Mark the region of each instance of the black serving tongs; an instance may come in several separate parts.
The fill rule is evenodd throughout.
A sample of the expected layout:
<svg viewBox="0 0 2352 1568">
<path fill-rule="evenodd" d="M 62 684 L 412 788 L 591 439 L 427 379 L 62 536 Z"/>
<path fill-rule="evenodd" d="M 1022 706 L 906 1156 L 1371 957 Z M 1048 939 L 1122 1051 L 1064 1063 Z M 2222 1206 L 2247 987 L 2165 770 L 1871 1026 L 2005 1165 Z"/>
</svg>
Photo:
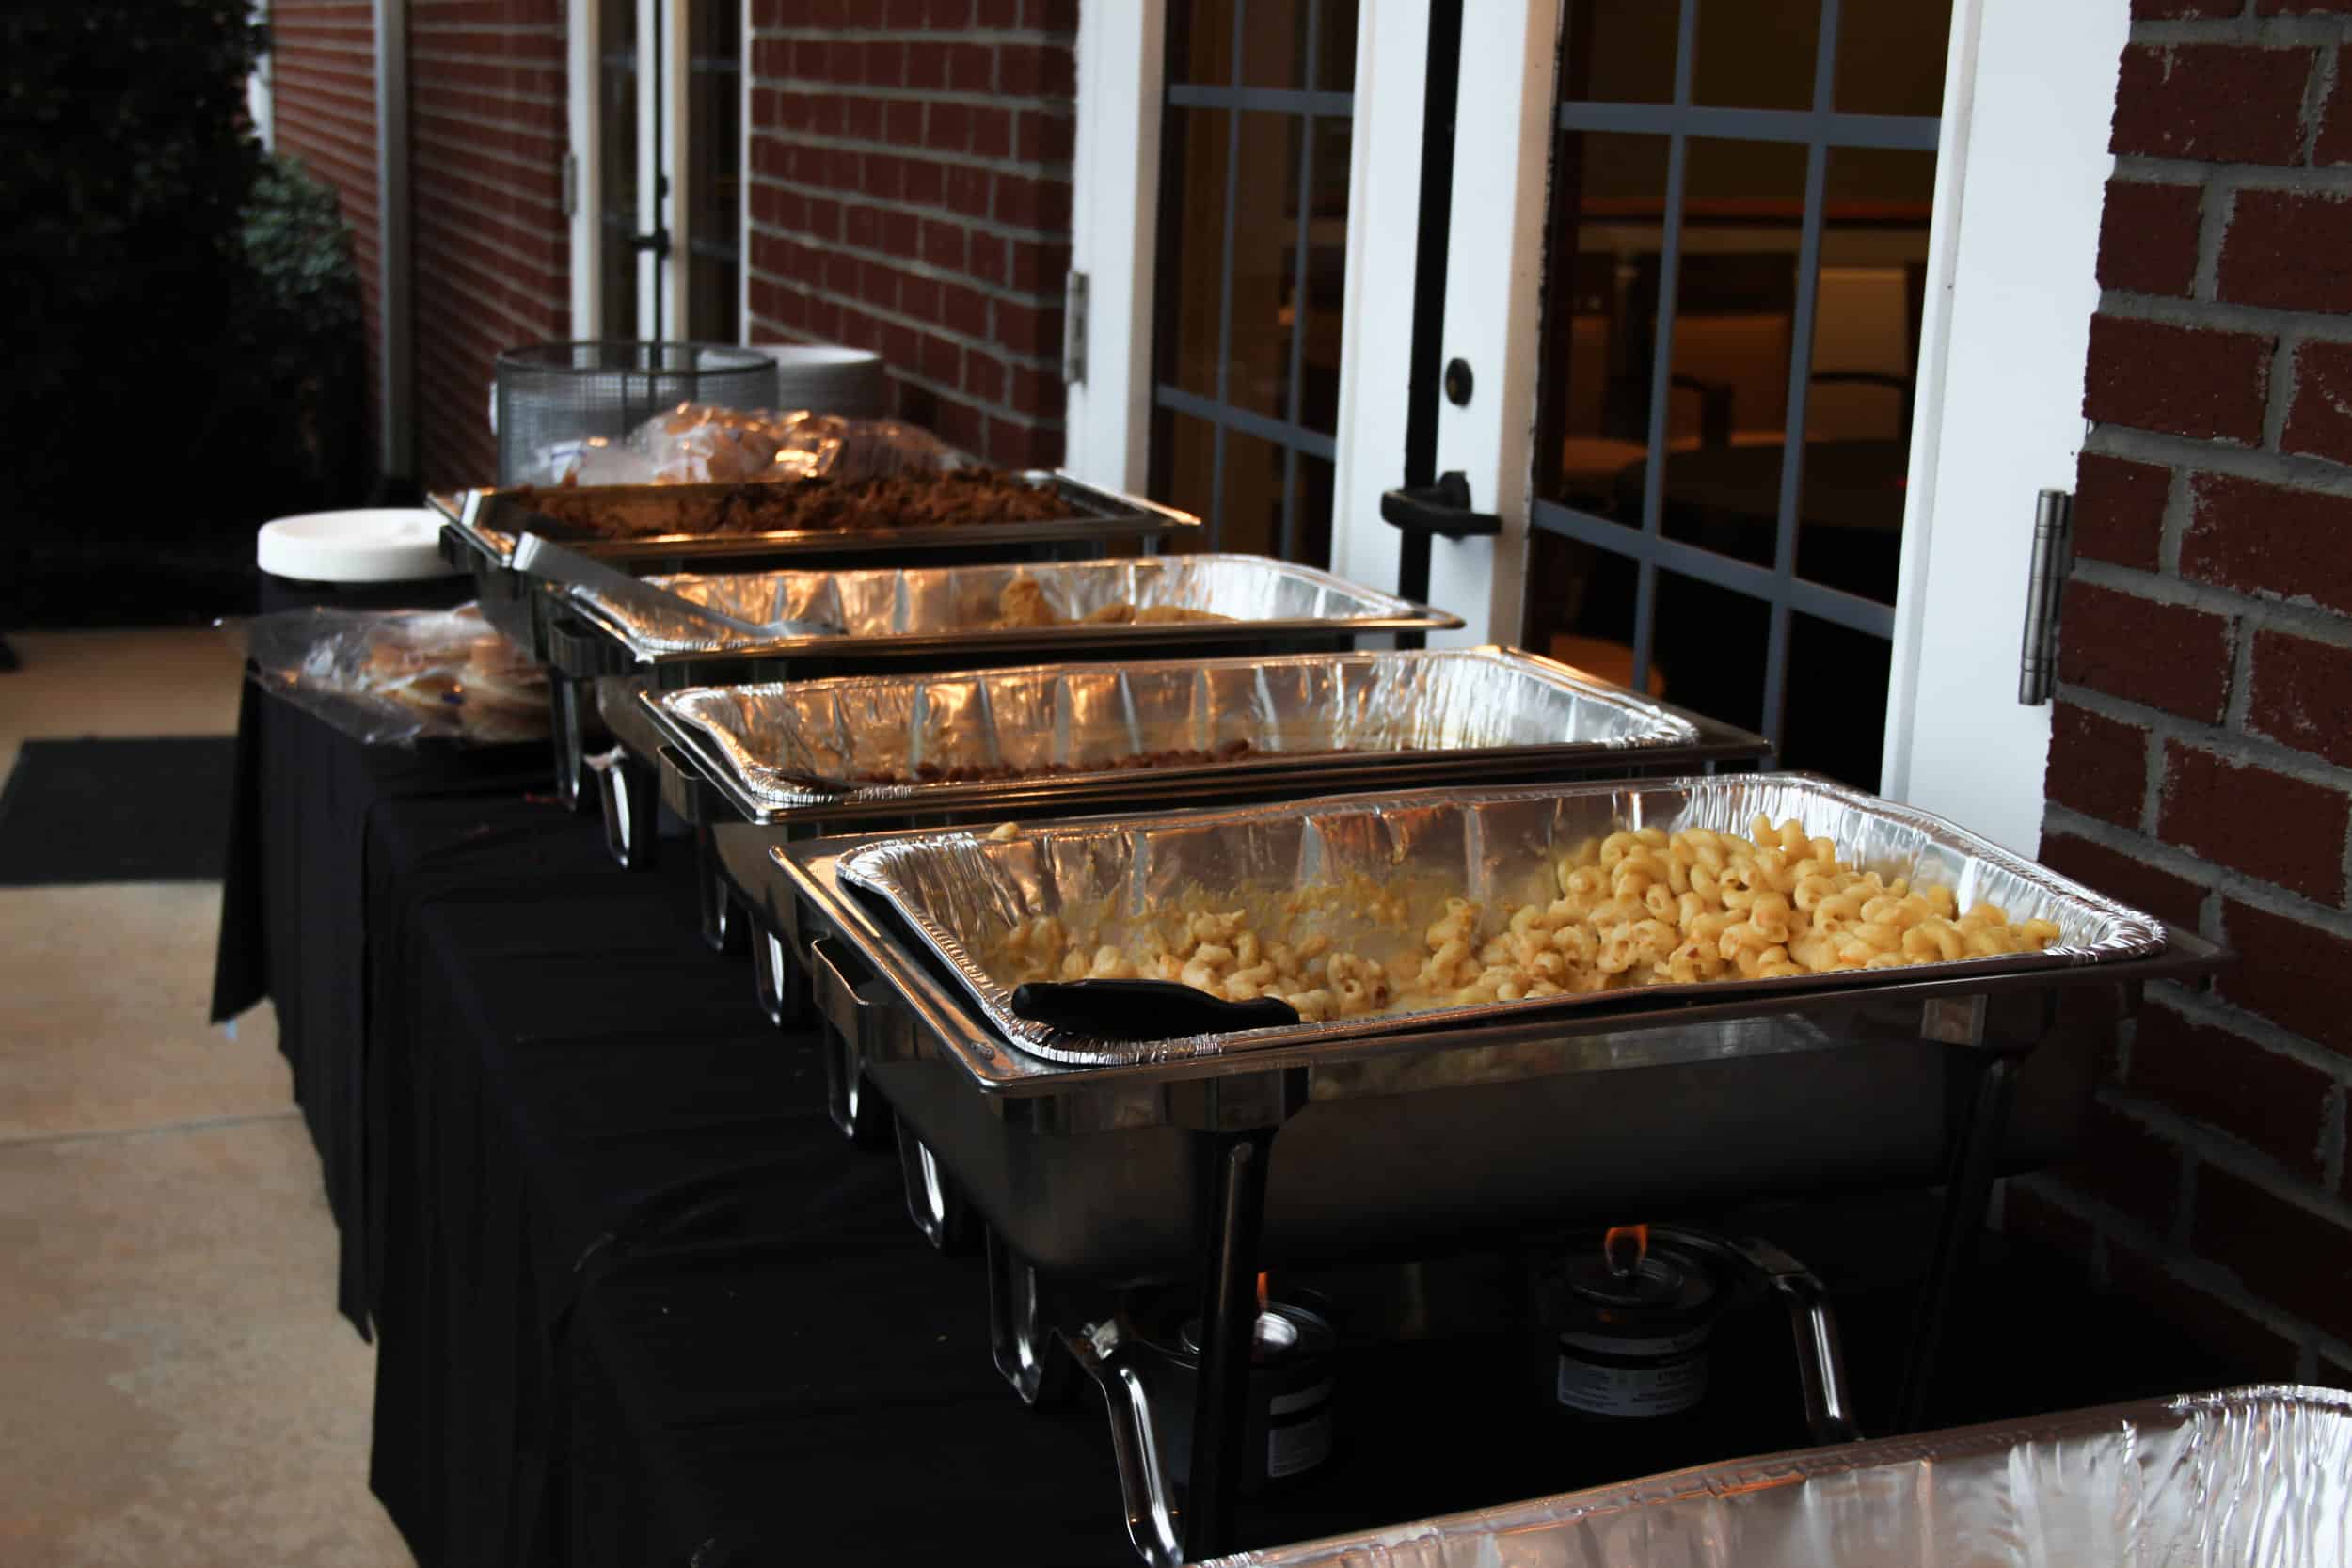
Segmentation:
<svg viewBox="0 0 2352 1568">
<path fill-rule="evenodd" d="M 1297 1024 L 1303 1021 L 1295 1006 L 1275 996 L 1243 1001 L 1225 1000 L 1187 985 L 1165 980 L 1096 978 L 1074 981 L 1027 982 L 1013 988 L 1009 1006 L 1016 1016 L 1074 1034 L 1107 1039 L 1155 1039 L 1202 1034 L 1217 1034 Z"/>
<path fill-rule="evenodd" d="M 638 610 L 691 617 L 760 641 L 840 635 L 843 628 L 829 622 L 796 620 L 755 622 L 739 618 L 621 570 L 528 531 L 518 539 L 512 559 L 514 570 L 551 581 L 592 589 L 611 601 L 634 605 Z"/>
</svg>

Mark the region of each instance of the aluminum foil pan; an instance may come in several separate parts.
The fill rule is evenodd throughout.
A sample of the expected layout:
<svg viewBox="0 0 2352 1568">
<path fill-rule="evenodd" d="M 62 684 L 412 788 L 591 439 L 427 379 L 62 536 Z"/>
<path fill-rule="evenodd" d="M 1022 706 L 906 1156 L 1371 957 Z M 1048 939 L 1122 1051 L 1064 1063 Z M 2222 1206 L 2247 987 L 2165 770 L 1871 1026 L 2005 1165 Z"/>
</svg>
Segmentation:
<svg viewBox="0 0 2352 1568">
<path fill-rule="evenodd" d="M 1202 1568 L 2184 1568 L 2193 1565 L 2328 1568 L 2352 1560 L 2352 1396 L 2328 1389 L 2278 1385 L 2169 1398 L 1688 1469 L 1603 1488 L 1209 1560 Z"/>
<path fill-rule="evenodd" d="M 1014 828 L 1004 839 L 959 831 L 866 844 L 840 860 L 838 877 L 877 895 L 931 948 L 1007 1038 L 1045 1059 L 1084 1065 L 1148 1061 L 1532 1015 L 1543 1011 L 1704 994 L 1712 1001 L 1793 990 L 1827 991 L 1937 974 L 1996 974 L 2153 955 L 2164 948 L 2162 925 L 1940 818 L 1808 774 L 1765 773 L 1470 791 L 1436 789 Z M 1012 1013 L 1009 989 L 989 974 L 983 956 L 1023 921 L 1052 914 L 1115 942 L 1120 930 L 1200 894 L 1244 902 L 1358 879 L 1405 896 L 1412 931 L 1434 919 L 1450 895 L 1494 907 L 1535 898 L 1558 852 L 1620 828 L 1704 829 L 1743 835 L 1757 814 L 1835 840 L 1842 859 L 1863 870 L 1952 889 L 1963 910 L 1981 900 L 1999 904 L 2013 921 L 2046 918 L 2060 927 L 2060 940 L 2042 952 L 1770 979 L 1725 979 L 1357 1018 L 1144 1042 L 1102 1040 L 1049 1028 Z M 1397 941 L 1343 918 L 1329 928 L 1334 942 Z"/>
<path fill-rule="evenodd" d="M 1460 621 L 1315 570 L 1253 555 L 1198 554 L 1183 556 L 942 567 L 668 576 L 649 579 L 685 597 L 751 622 L 817 621 L 840 627 L 842 636 L 860 639 L 946 638 L 980 646 L 992 641 L 1035 643 L 1047 629 L 1007 624 L 1007 610 L 1028 595 L 1015 581 L 1024 578 L 1063 625 L 1051 629 L 1098 639 L 1160 639 L 1190 629 L 1232 632 L 1231 624 L 1070 625 L 1116 605 L 1203 611 L 1231 623 L 1376 630 L 1458 626 Z M 639 657 L 821 645 L 837 638 L 763 639 L 692 617 L 612 603 L 593 591 L 574 588 L 569 597 Z"/>
<path fill-rule="evenodd" d="M 560 511 L 590 507 L 612 519 L 619 532 L 604 536 L 548 516 L 535 487 L 522 486 L 431 495 L 428 499 L 477 552 L 496 565 L 508 567 L 519 534 L 533 531 L 602 559 L 837 551 L 880 544 L 908 546 L 951 546 L 1015 540 L 1115 539 L 1199 533 L 1198 518 L 1136 497 L 1100 488 L 1058 472 L 1029 470 L 1009 476 L 1032 487 L 1051 490 L 1067 503 L 1070 515 L 1057 519 L 1014 522 L 940 522 L 856 530 L 781 530 L 754 533 L 712 533 L 723 506 L 745 483 L 589 486 L 561 494 Z"/>
<path fill-rule="evenodd" d="M 1248 751 L 1231 760 L 1150 767 L 1152 778 L 1355 765 L 1441 752 L 1455 759 L 1531 749 L 1612 751 L 1698 742 L 1698 727 L 1662 706 L 1516 649 L 1484 648 L 1039 666 L 982 672 L 686 689 L 647 697 L 674 729 L 749 802 L 775 811 L 837 801 L 924 799 L 979 784 L 1050 777 L 1059 782 L 1141 774 L 1111 766 L 1120 759 L 1164 752 L 1210 752 L 1246 742 Z M 983 769 L 984 778 L 955 780 L 954 768 Z M 942 776 L 917 779 L 926 764 Z M 877 782 L 876 774 L 917 782 Z"/>
</svg>

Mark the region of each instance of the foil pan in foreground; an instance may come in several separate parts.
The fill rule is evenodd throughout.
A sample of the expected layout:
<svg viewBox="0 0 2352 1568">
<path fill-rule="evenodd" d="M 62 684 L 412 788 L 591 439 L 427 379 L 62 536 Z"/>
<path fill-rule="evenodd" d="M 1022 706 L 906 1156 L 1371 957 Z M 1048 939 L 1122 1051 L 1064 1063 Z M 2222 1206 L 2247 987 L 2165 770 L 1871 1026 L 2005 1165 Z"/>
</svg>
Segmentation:
<svg viewBox="0 0 2352 1568">
<path fill-rule="evenodd" d="M 1167 634 L 1184 623 L 1074 625 L 1123 604 L 1138 611 L 1198 611 L 1230 622 L 1382 630 L 1460 626 L 1460 621 L 1307 567 L 1248 555 L 1196 554 L 1064 562 L 667 576 L 648 579 L 691 600 L 752 623 L 814 621 L 831 624 L 851 638 L 941 637 L 981 640 L 995 634 L 1034 642 L 1052 626 L 1092 633 Z M 614 633 L 637 657 L 826 642 L 827 638 L 763 639 L 683 614 L 612 603 L 592 590 L 571 589 L 570 598 Z M 1057 621 L 1021 623 L 1016 616 L 1041 608 Z"/>
<path fill-rule="evenodd" d="M 686 689 L 647 698 L 749 803 L 777 811 L 842 800 L 917 799 L 990 783 L 1241 772 L 1321 764 L 1346 766 L 1436 752 L 1462 755 L 1540 748 L 1605 751 L 1697 742 L 1698 727 L 1662 706 L 1517 649 L 1485 648 L 1024 667 L 995 671 Z M 1229 759 L 1120 768 L 1119 760 L 1160 753 L 1213 752 L 1247 746 Z"/>
<path fill-rule="evenodd" d="M 1597 1489 L 1214 1560 L 1201 1568 L 2330 1568 L 2352 1561 L 2352 1394 L 2277 1385 L 2181 1396 L 1692 1468 Z"/>
<path fill-rule="evenodd" d="M 868 843 L 841 859 L 838 876 L 881 896 L 934 950 L 1007 1038 L 1044 1059 L 1089 1065 L 1150 1061 L 1528 1015 L 1640 997 L 1651 1003 L 1701 994 L 1710 999 L 1883 984 L 1946 974 L 1998 974 L 2155 954 L 2164 947 L 2161 924 L 1933 816 L 1809 775 L 1778 773 L 1472 790 L 1437 789 L 1015 828 L 1003 839 L 959 831 Z M 1952 888 L 1962 910 L 1984 900 L 2002 906 L 2013 923 L 2042 917 L 2060 927 L 2058 941 L 2041 952 L 1775 978 L 1732 978 L 1386 1014 L 1145 1042 L 1103 1040 L 1052 1029 L 1012 1012 L 1009 988 L 989 974 L 984 958 L 1020 922 L 1052 914 L 1086 930 L 1141 924 L 1200 894 L 1240 900 L 1355 880 L 1404 895 L 1412 929 L 1437 917 L 1449 895 L 1494 908 L 1549 896 L 1551 859 L 1584 839 L 1624 828 L 1704 829 L 1744 836 L 1756 815 L 1834 839 L 1841 859 L 1860 870 Z M 1329 929 L 1333 942 L 1395 945 L 1393 931 L 1343 917 Z"/>
</svg>

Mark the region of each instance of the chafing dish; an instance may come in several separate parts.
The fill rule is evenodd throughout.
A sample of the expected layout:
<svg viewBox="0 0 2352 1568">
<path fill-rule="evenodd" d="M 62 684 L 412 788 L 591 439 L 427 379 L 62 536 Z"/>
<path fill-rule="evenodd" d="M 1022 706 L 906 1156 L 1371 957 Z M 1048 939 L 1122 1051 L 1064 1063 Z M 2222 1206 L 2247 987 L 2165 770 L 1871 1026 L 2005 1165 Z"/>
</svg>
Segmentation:
<svg viewBox="0 0 2352 1568">
<path fill-rule="evenodd" d="M 1915 1568 L 1960 1568 L 1990 1563 L 2099 1564 L 2131 1568 L 2194 1562 L 2317 1568 L 2352 1560 L 2352 1395 L 2326 1388 L 2269 1386 L 2164 1398 L 1686 1469 L 1596 1489 L 1216 1560 L 1207 1568 L 1480 1568 L 1501 1562 L 1544 1563 L 1547 1568 L 1869 1568 L 1898 1560 Z"/>
<path fill-rule="evenodd" d="M 995 822 L 1037 813 L 1273 799 L 1385 785 L 1633 776 L 1757 764 L 1770 753 L 1764 738 L 1587 678 L 1565 666 L 1515 650 L 1480 649 L 1298 655 L 1267 658 L 1089 663 L 655 691 L 641 688 L 603 704 L 607 721 L 634 752 L 660 755 L 662 799 L 695 829 L 703 847 L 707 928 L 723 935 L 733 902 L 724 867 L 741 859 L 759 876 L 764 844 L 852 829 Z M 922 762 L 1070 766 L 1059 773 L 902 784 L 859 781 L 859 772 L 910 768 Z M 1201 765 L 1120 768 L 1086 766 L 1141 753 L 1214 748 L 1235 739 L 1250 743 L 1248 754 Z M 615 832 L 615 847 L 651 832 L 644 802 L 606 772 L 609 822 L 637 815 Z"/>
<path fill-rule="evenodd" d="M 641 575 L 691 570 L 881 565 L 915 556 L 931 562 L 1051 559 L 1097 556 L 1125 545 L 1139 548 L 1198 533 L 1199 519 L 1136 497 L 1090 485 L 1065 473 L 1034 469 L 1012 476 L 1028 484 L 1053 490 L 1072 506 L 1072 516 L 1045 521 L 923 525 L 884 529 L 779 531 L 754 534 L 699 535 L 691 528 L 736 483 L 600 486 L 588 493 L 643 531 L 624 539 L 585 536 L 532 510 L 532 487 L 492 488 L 437 494 L 428 499 L 444 516 L 440 546 L 445 561 L 472 573 L 485 618 L 535 657 L 545 660 L 544 594 L 513 566 L 513 551 L 522 532 L 537 532 Z"/>
<path fill-rule="evenodd" d="M 1351 584 L 1322 571 L 1248 555 L 1190 555 L 1040 563 L 674 577 L 660 579 L 680 594 L 751 621 L 821 622 L 839 628 L 839 635 L 799 635 L 759 640 L 691 617 L 608 603 L 591 591 L 572 590 L 548 628 L 559 792 L 577 800 L 586 751 L 581 736 L 589 683 L 638 674 L 652 690 L 870 673 L 981 669 L 1054 659 L 1133 659 L 1181 655 L 1258 657 L 1344 650 L 1370 635 L 1458 628 L 1459 618 Z M 1008 626 L 999 621 L 1005 593 L 1024 578 L 1067 621 L 1054 626 Z M 1083 615 L 1121 603 L 1204 611 L 1220 620 L 1086 624 Z M 653 797 L 653 751 L 625 720 L 616 732 L 639 776 L 630 784 L 640 800 Z M 609 717 L 626 705 L 610 693 L 598 701 Z"/>
<path fill-rule="evenodd" d="M 841 877 L 842 861 L 870 841 L 838 837 L 773 847 L 760 915 L 803 954 L 826 1021 L 837 1097 L 869 1085 L 896 1111 L 938 1185 L 953 1187 L 990 1226 L 999 1365 L 1028 1394 L 1041 1378 L 1051 1283 L 1066 1276 L 1124 1285 L 1185 1277 L 1205 1280 L 1201 1320 L 1209 1325 L 1184 1545 L 1192 1556 L 1224 1548 L 1232 1474 L 1226 1467 L 1258 1269 L 1453 1252 L 1485 1240 L 1777 1195 L 1945 1183 L 1947 1208 L 1901 1409 L 1921 1410 L 1936 1345 L 1995 1174 L 2038 1164 L 2066 1147 L 2094 1082 L 2099 1053 L 2148 980 L 2206 977 L 2226 957 L 2192 933 L 2136 920 L 2154 940 L 2090 962 L 1875 971 L 1860 982 L 1661 996 L 1637 990 L 1536 1015 L 1403 1021 L 1382 1030 L 1231 1051 L 1136 1053 L 1112 1062 L 1056 1062 L 1025 1051 L 992 1023 L 941 953 Z M 1122 819 L 1123 830 L 1144 834 L 1180 816 Z"/>
</svg>

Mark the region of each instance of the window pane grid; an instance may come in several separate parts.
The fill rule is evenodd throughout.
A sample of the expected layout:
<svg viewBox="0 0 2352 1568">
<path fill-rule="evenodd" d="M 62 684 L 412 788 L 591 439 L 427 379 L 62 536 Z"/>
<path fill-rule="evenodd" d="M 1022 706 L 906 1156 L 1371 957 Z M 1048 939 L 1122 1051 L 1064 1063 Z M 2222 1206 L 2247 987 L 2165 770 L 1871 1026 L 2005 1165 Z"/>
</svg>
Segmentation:
<svg viewBox="0 0 2352 1568">
<path fill-rule="evenodd" d="M 1900 488 L 1860 493 L 1883 462 L 1857 463 L 1862 447 L 1900 448 L 1878 436 L 1891 410 L 1907 443 L 1916 327 L 1900 374 L 1848 354 L 1817 372 L 1814 352 L 1823 332 L 1853 350 L 1856 277 L 1867 299 L 1900 298 L 1909 272 L 1871 252 L 1901 247 L 1905 207 L 1840 200 L 1841 304 L 1824 305 L 1821 281 L 1834 150 L 1858 148 L 1867 158 L 1934 153 L 1940 126 L 1936 116 L 1840 111 L 1836 78 L 1842 0 L 1774 9 L 1771 0 L 1680 0 L 1672 10 L 1642 0 L 1581 0 L 1564 28 L 1558 156 L 1589 176 L 1595 155 L 1622 158 L 1645 137 L 1664 146 L 1664 192 L 1658 211 L 1611 196 L 1627 181 L 1554 180 L 1548 318 L 1534 526 L 1623 564 L 1631 684 L 1651 683 L 1664 635 L 1678 638 L 1667 665 L 1699 657 L 1761 662 L 1764 733 L 1780 745 L 1798 622 L 1890 641 L 1892 604 L 1798 575 L 1801 545 L 1808 562 L 1852 539 L 1854 503 L 1899 538 Z M 1693 99 L 1702 11 L 1754 26 L 1757 11 L 1726 12 L 1725 5 L 1754 6 L 1804 58 L 1756 62 L 1796 94 L 1759 78 L 1727 93 L 1720 68 L 1708 95 L 1806 107 L 1734 106 Z M 1738 621 L 1762 646 L 1691 648 L 1706 620 L 1679 610 L 1678 631 L 1661 631 L 1661 578 L 1728 594 L 1765 612 Z M 1778 266 L 1775 316 L 1786 334 L 1786 400 L 1774 396 L 1782 352 L 1767 342 L 1765 306 L 1741 299 L 1737 278 L 1770 279 Z M 1547 605 L 1539 583 L 1529 597 L 1531 632 L 1541 615 L 1561 636 L 1606 636 L 1603 614 Z M 1772 200 L 1758 199 L 1760 144 L 1803 149 L 1801 207 L 1789 168 Z M 1629 43 L 1663 64 L 1667 27 L 1673 28 L 1673 82 L 1623 70 Z M 1812 432 L 1815 376 L 1844 384 L 1824 413 L 1826 436 Z M 1587 605 L 1593 568 L 1570 566 L 1560 604 Z M 1827 452 L 1823 499 L 1807 496 L 1807 439 Z M 1932 6 L 1912 45 L 1943 49 L 1947 26 Z M 1757 149 L 1696 169 L 1692 143 Z M 1739 355 L 1736 383 L 1707 387 L 1700 373 Z M 1678 365 L 1677 339 L 1689 332 L 1715 344 Z M 1616 55 L 1578 61 L 1568 52 L 1607 39 Z M 1645 416 L 1627 428 L 1628 402 L 1645 386 Z M 1829 574 L 1876 593 L 1868 568 Z M 1902 106 L 1883 93 L 1858 106 Z M 1750 417 L 1733 429 L 1734 400 Z M 1612 101 L 1575 96 L 1583 86 Z"/>
<path fill-rule="evenodd" d="M 1180 0 L 1168 8 L 1170 77 L 1162 96 L 1167 112 L 1153 394 L 1152 493 L 1192 498 L 1204 515 L 1206 546 L 1220 549 L 1247 538 L 1290 557 L 1328 550 L 1328 519 L 1306 513 L 1328 507 L 1329 485 L 1318 479 L 1335 456 L 1337 287 L 1318 291 L 1318 260 L 1335 265 L 1343 249 L 1331 242 L 1328 219 L 1344 219 L 1344 152 L 1317 148 L 1318 130 L 1352 118 L 1353 93 L 1331 89 L 1334 40 L 1352 45 L 1357 8 L 1346 0 Z M 1207 200 L 1223 220 L 1216 245 L 1184 245 L 1186 201 L 1197 215 Z M 1199 362 L 1214 341 L 1215 372 Z M 1291 209 L 1278 212 L 1286 180 Z M 1319 202 L 1318 183 L 1334 186 Z"/>
</svg>

